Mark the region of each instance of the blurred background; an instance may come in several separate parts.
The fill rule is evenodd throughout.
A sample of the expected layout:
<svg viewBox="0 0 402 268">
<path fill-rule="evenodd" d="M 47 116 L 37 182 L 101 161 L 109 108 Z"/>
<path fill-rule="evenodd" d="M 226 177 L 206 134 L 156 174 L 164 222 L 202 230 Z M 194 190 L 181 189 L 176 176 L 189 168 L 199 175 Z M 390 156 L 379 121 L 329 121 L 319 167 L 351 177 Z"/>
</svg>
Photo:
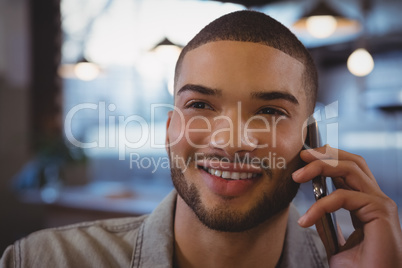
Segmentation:
<svg viewBox="0 0 402 268">
<path fill-rule="evenodd" d="M 229 12 L 250 8 L 270 15 L 290 28 L 311 52 L 319 70 L 320 84 L 316 114 L 325 143 L 364 156 L 385 194 L 402 206 L 402 43 L 402 2 L 397 0 L 314 0 L 292 1 L 258 0 L 245 1 L 163 0 L 0 0 L 0 252 L 11 243 L 35 230 L 87 220 L 149 213 L 172 188 L 164 145 L 166 113 L 171 109 L 173 68 L 180 50 L 200 29 L 212 20 Z M 302 213 L 312 202 L 311 185 L 303 185 L 295 201 Z M 345 224 L 346 234 L 350 233 L 346 220 L 341 211 L 339 220 Z"/>
</svg>

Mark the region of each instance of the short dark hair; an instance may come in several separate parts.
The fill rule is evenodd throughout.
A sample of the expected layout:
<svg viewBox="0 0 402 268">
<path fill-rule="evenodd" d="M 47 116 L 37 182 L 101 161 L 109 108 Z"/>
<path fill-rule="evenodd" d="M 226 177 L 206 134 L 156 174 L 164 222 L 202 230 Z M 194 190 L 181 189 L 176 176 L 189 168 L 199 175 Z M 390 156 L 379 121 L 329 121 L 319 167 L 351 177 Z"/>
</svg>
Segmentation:
<svg viewBox="0 0 402 268">
<path fill-rule="evenodd" d="M 303 81 L 303 85 L 309 105 L 311 105 L 311 113 L 315 105 L 318 86 L 317 75 L 317 71 L 313 60 L 310 54 L 305 47 L 289 29 L 279 22 L 267 15 L 260 12 L 247 10 L 243 10 L 227 14 L 213 21 L 202 29 L 183 49 L 176 64 L 175 77 L 175 84 L 180 73 L 181 64 L 186 53 L 203 45 L 210 42 L 227 40 L 232 41 L 238 41 L 258 43 L 266 45 L 282 51 L 301 62 L 304 66 Z"/>
</svg>

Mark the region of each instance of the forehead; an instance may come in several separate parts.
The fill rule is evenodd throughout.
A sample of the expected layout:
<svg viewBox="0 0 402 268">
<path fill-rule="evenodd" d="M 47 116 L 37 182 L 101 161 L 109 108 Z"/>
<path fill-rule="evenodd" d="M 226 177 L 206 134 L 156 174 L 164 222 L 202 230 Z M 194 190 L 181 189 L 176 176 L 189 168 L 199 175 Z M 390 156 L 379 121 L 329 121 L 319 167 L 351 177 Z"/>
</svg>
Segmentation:
<svg viewBox="0 0 402 268">
<path fill-rule="evenodd" d="M 279 50 L 263 44 L 249 42 L 231 41 L 218 41 L 205 44 L 188 52 L 184 57 L 179 70 L 175 90 L 176 91 L 186 84 L 196 84 L 224 90 L 230 88 L 231 92 L 261 90 L 279 90 L 288 91 L 293 94 L 301 95 L 300 98 L 305 98 L 305 93 L 302 87 L 302 78 L 304 67 L 302 63 L 289 55 Z"/>
</svg>

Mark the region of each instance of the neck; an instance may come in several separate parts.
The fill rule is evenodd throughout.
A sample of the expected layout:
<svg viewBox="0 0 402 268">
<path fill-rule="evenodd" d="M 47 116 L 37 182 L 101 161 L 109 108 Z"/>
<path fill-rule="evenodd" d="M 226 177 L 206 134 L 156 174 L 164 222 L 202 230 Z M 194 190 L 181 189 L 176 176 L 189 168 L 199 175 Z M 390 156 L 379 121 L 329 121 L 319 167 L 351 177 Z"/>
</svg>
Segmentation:
<svg viewBox="0 0 402 268">
<path fill-rule="evenodd" d="M 177 267 L 275 267 L 279 260 L 282 251 L 285 235 L 289 210 L 290 209 L 286 209 L 265 222 L 245 232 L 221 232 L 209 229 L 199 221 L 195 214 L 178 195 L 174 224 L 175 238 L 175 262 Z"/>
</svg>

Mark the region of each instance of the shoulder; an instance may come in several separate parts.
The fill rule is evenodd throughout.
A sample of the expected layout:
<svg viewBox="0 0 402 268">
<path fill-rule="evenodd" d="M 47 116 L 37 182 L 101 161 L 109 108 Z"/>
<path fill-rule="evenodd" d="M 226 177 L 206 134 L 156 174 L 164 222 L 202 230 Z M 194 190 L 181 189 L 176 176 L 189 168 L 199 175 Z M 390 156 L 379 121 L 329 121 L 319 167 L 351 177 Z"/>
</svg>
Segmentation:
<svg viewBox="0 0 402 268">
<path fill-rule="evenodd" d="M 19 241 L 22 243 L 31 243 L 47 241 L 54 243 L 54 241 L 59 241 L 63 243 L 67 243 L 70 241 L 76 243 L 83 243 L 90 242 L 93 240 L 97 240 L 100 245 L 103 241 L 101 237 L 106 236 L 113 241 L 113 237 L 120 240 L 129 239 L 137 232 L 139 227 L 148 216 L 144 216 L 113 219 L 93 221 L 91 222 L 86 222 L 54 228 L 47 229 L 36 232 Z M 79 241 L 77 237 L 80 237 Z"/>
<path fill-rule="evenodd" d="M 83 222 L 75 224 L 59 227 L 42 230 L 32 234 L 33 235 L 39 235 L 42 233 L 47 233 L 52 232 L 59 233 L 64 234 L 62 233 L 74 232 L 78 230 L 87 231 L 95 229 L 103 230 L 107 232 L 118 233 L 123 233 L 132 231 L 138 228 L 142 223 L 149 215 L 144 215 L 137 217 L 131 217 L 111 219 L 93 221 L 89 222 Z"/>
<path fill-rule="evenodd" d="M 101 267 L 110 266 L 115 267 L 126 266 L 130 264 L 133 247 L 133 243 L 138 235 L 138 231 L 141 225 L 148 216 L 122 218 L 80 223 L 57 228 L 46 229 L 33 233 L 26 237 L 16 242 L 5 251 L 0 267 L 6 263 L 13 263 L 12 267 L 49 267 L 78 266 L 82 267 L 86 264 L 96 265 L 96 267 Z"/>
<path fill-rule="evenodd" d="M 0 260 L 0 268 L 7 267 L 128 267 L 132 265 L 141 263 L 147 267 L 165 267 L 167 263 L 172 263 L 173 249 L 173 222 L 176 199 L 176 192 L 172 191 L 151 214 L 138 217 L 133 217 L 87 222 L 56 228 L 42 230 L 34 233 L 16 242 L 7 248 Z"/>
</svg>

